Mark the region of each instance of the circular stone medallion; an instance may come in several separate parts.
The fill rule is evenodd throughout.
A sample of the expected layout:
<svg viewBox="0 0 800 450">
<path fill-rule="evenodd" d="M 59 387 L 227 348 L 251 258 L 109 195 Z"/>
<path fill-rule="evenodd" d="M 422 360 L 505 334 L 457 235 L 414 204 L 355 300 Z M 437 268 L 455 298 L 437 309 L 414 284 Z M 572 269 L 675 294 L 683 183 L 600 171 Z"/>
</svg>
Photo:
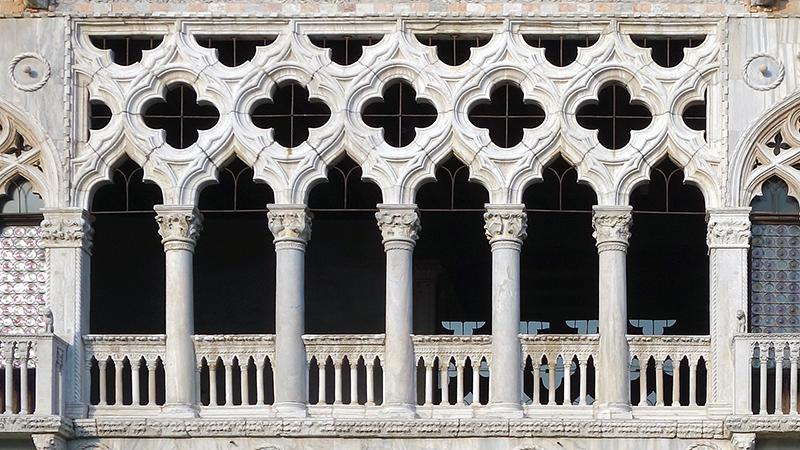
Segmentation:
<svg viewBox="0 0 800 450">
<path fill-rule="evenodd" d="M 775 58 L 766 54 L 755 54 L 748 58 L 745 63 L 744 70 L 744 80 L 752 89 L 763 91 L 770 90 L 775 88 L 782 83 L 785 73 L 783 64 Z"/>
<path fill-rule="evenodd" d="M 42 88 L 48 82 L 51 72 L 50 65 L 41 55 L 34 53 L 22 53 L 13 58 L 9 65 L 9 77 L 16 88 L 25 91 L 35 91 Z"/>
</svg>

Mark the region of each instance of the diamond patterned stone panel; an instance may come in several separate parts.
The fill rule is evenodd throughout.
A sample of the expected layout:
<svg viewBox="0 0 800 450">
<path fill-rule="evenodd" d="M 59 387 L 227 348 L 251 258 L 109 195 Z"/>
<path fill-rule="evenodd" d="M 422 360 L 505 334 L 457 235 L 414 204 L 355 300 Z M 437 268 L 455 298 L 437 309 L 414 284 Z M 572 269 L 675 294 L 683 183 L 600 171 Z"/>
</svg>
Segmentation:
<svg viewBox="0 0 800 450">
<path fill-rule="evenodd" d="M 800 332 L 800 225 L 790 224 L 754 224 L 752 228 L 751 273 L 751 294 L 750 305 L 751 333 L 789 333 Z"/>
<path fill-rule="evenodd" d="M 46 292 L 47 286 L 46 253 L 41 244 L 41 229 L 37 226 L 8 226 L 0 229 L 0 334 L 31 334 L 43 332 L 45 328 Z"/>
</svg>

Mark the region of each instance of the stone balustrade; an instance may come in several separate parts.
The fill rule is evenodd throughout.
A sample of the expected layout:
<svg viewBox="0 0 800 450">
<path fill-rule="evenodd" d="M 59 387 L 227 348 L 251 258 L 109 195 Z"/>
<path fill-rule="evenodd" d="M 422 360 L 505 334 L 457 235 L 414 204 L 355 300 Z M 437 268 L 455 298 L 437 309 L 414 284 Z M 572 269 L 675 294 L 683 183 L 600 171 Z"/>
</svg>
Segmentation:
<svg viewBox="0 0 800 450">
<path fill-rule="evenodd" d="M 360 405 L 369 407 L 382 404 L 383 390 L 384 335 L 304 335 L 304 339 L 309 365 L 309 402 L 317 407 L 327 405 L 356 407 Z"/>
<path fill-rule="evenodd" d="M 251 406 L 256 408 L 274 403 L 274 382 L 272 364 L 275 358 L 275 339 L 273 335 L 194 335 L 197 366 L 196 397 L 201 405 L 212 408 L 217 407 Z"/>
<path fill-rule="evenodd" d="M 710 354 L 711 342 L 709 337 L 697 336 L 628 336 L 631 358 L 631 381 L 638 385 L 638 396 L 635 400 L 633 386 L 631 402 L 635 406 L 649 406 L 694 407 L 706 405 L 707 391 L 708 367 L 710 363 Z"/>
<path fill-rule="evenodd" d="M 85 377 L 84 398 L 88 404 L 101 409 L 105 408 L 109 412 L 122 410 L 128 412 L 132 408 L 156 407 L 164 404 L 165 392 L 164 371 L 165 335 L 87 335 L 83 337 L 84 347 L 84 366 L 91 376 Z"/>
<path fill-rule="evenodd" d="M 2 388 L 0 388 L 0 411 L 5 415 L 27 415 L 31 414 L 44 415 L 59 414 L 63 409 L 63 367 L 67 344 L 59 338 L 50 334 L 43 335 L 10 335 L 0 336 L 0 368 Z"/>
<path fill-rule="evenodd" d="M 800 334 L 741 334 L 734 337 L 736 398 L 735 413 L 744 415 L 753 414 L 761 416 L 798 415 L 798 364 L 800 360 Z"/>
</svg>

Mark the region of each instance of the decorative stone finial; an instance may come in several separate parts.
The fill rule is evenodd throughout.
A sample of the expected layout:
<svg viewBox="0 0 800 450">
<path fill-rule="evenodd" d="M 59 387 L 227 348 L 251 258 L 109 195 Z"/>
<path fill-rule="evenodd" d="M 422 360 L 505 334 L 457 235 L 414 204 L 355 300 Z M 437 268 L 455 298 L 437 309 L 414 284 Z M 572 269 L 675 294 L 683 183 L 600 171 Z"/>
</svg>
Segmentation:
<svg viewBox="0 0 800 450">
<path fill-rule="evenodd" d="M 614 249 L 625 251 L 628 245 L 628 241 L 630 237 L 630 228 L 632 220 L 631 207 L 603 207 L 595 206 L 593 209 L 592 224 L 594 231 L 593 236 L 596 240 L 599 251 Z"/>
<path fill-rule="evenodd" d="M 283 241 L 298 241 L 307 242 L 311 236 L 311 228 L 313 215 L 308 211 L 305 205 L 269 205 L 268 220 L 268 226 L 273 235 L 276 242 Z"/>
<path fill-rule="evenodd" d="M 162 241 L 167 251 L 180 249 L 193 251 L 195 245 L 202 227 L 202 216 L 195 207 L 185 206 L 169 206 L 159 205 L 154 208 L 157 214 L 156 220 L 159 227 L 159 233 L 162 237 Z"/>
<path fill-rule="evenodd" d="M 375 215 L 379 227 L 381 231 L 384 244 L 393 241 L 404 241 L 413 243 L 417 240 L 421 227 L 417 210 L 415 205 L 378 205 L 379 210 Z"/>
<path fill-rule="evenodd" d="M 484 227 L 486 237 L 491 244 L 502 241 L 511 241 L 520 244 L 527 236 L 527 223 L 528 217 L 524 210 L 524 205 L 487 205 L 487 212 L 484 213 L 485 226 Z"/>
</svg>

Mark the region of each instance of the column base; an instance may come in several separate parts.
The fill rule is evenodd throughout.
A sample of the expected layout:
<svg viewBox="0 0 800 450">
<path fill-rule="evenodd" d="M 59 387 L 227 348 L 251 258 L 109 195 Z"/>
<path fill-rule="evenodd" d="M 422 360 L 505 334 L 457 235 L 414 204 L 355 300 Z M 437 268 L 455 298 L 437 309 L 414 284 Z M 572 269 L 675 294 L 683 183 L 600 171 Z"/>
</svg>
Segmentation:
<svg viewBox="0 0 800 450">
<path fill-rule="evenodd" d="M 69 418 L 74 419 L 86 418 L 88 415 L 88 406 L 84 404 L 78 403 L 69 403 L 65 405 L 64 415 Z"/>
<path fill-rule="evenodd" d="M 387 417 L 396 418 L 411 419 L 416 418 L 416 406 L 412 404 L 385 404 L 382 410 L 382 414 Z"/>
<path fill-rule="evenodd" d="M 280 402 L 274 404 L 273 409 L 275 410 L 277 417 L 296 418 L 304 418 L 308 416 L 307 406 L 303 403 L 299 402 Z"/>
<path fill-rule="evenodd" d="M 194 418 L 199 417 L 199 411 L 194 405 L 188 404 L 176 403 L 171 404 L 166 404 L 162 407 L 161 412 L 162 415 L 165 416 L 177 418 Z"/>
<path fill-rule="evenodd" d="M 713 418 L 724 418 L 729 415 L 734 414 L 734 408 L 732 404 L 725 404 L 719 403 L 717 404 L 710 404 L 706 405 L 707 414 Z"/>
<path fill-rule="evenodd" d="M 521 403 L 489 403 L 489 409 L 491 416 L 495 417 L 508 418 L 520 418 L 524 417 L 524 412 Z"/>
<path fill-rule="evenodd" d="M 631 419 L 633 418 L 631 405 L 626 403 L 607 403 L 598 405 L 595 409 L 595 418 L 602 419 Z"/>
</svg>

